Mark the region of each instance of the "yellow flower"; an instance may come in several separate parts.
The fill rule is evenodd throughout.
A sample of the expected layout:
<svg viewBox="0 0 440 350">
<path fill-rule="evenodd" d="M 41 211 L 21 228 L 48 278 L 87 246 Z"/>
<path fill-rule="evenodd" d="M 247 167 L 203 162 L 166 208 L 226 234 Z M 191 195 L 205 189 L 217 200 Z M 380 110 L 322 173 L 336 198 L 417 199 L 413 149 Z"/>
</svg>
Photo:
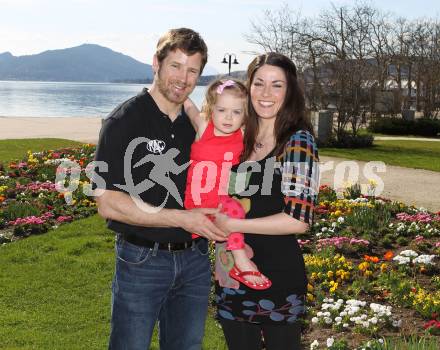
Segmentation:
<svg viewBox="0 0 440 350">
<path fill-rule="evenodd" d="M 377 182 L 373 179 L 369 179 L 368 182 L 370 186 L 377 186 Z"/>
<path fill-rule="evenodd" d="M 307 301 L 312 302 L 313 302 L 315 298 L 314 298 L 313 294 L 309 293 L 307 293 Z"/>
<path fill-rule="evenodd" d="M 332 279 L 334 275 L 334 272 L 332 271 L 328 271 L 327 273 L 327 277 L 330 279 Z"/>
<path fill-rule="evenodd" d="M 331 286 L 329 290 L 330 293 L 335 293 L 335 291 L 336 291 L 338 287 L 338 283 L 333 281 L 330 281 L 330 286 Z"/>
<path fill-rule="evenodd" d="M 313 285 L 312 285 L 309 283 L 308 282 L 307 288 L 308 292 L 313 292 L 314 288 Z"/>
<path fill-rule="evenodd" d="M 382 273 L 387 271 L 388 269 L 388 265 L 385 263 L 383 263 L 380 265 L 380 269 Z"/>
<path fill-rule="evenodd" d="M 8 186 L 2 185 L 4 186 L 0 186 L 0 194 L 3 194 L 4 193 L 7 188 L 8 190 Z"/>
<path fill-rule="evenodd" d="M 368 269 L 369 265 L 369 263 L 364 261 L 365 262 L 363 262 L 358 265 L 358 269 L 361 271 L 364 271 Z"/>
</svg>

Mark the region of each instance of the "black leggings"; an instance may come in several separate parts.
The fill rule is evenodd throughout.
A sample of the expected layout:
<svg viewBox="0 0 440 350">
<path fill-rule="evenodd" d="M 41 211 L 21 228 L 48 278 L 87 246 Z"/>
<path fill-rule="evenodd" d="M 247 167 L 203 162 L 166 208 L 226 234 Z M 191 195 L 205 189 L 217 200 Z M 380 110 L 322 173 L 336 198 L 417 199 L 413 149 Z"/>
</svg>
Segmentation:
<svg viewBox="0 0 440 350">
<path fill-rule="evenodd" d="M 299 323 L 284 325 L 267 325 L 220 319 L 220 323 L 223 329 L 223 330 L 229 350 L 261 350 L 263 345 L 262 334 L 264 338 L 265 348 L 268 350 L 300 350 L 301 348 L 300 342 L 301 338 L 301 324 Z"/>
</svg>

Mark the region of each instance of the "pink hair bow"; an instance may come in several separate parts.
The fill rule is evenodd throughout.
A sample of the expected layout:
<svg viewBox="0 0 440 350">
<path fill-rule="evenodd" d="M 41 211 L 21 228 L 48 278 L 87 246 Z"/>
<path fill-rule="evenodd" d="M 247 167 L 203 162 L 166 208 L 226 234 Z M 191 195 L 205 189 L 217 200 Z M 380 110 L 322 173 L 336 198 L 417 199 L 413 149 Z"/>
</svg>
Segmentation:
<svg viewBox="0 0 440 350">
<path fill-rule="evenodd" d="M 226 87 L 235 85 L 235 82 L 232 80 L 228 80 L 226 81 L 220 85 L 218 86 L 216 90 L 217 94 L 222 94 L 222 93 L 225 88 Z"/>
</svg>

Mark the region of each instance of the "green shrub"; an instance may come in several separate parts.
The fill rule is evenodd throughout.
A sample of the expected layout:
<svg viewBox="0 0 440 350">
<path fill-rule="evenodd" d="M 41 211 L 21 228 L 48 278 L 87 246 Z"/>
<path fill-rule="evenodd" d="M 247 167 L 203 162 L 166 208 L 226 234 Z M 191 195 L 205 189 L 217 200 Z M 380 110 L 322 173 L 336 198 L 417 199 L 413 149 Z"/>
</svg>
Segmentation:
<svg viewBox="0 0 440 350">
<path fill-rule="evenodd" d="M 440 132 L 440 120 L 434 119 L 423 118 L 415 120 L 405 120 L 401 118 L 391 117 L 382 117 L 374 120 L 370 125 L 368 129 L 372 132 L 379 133 L 394 135 L 413 135 L 431 137 L 436 137 Z"/>
<path fill-rule="evenodd" d="M 22 202 L 17 201 L 12 199 L 0 214 L 4 219 L 10 221 L 15 220 L 18 218 L 22 218 L 30 216 L 40 216 L 42 213 L 40 209 L 32 203 Z"/>
<path fill-rule="evenodd" d="M 369 239 L 372 239 L 366 234 L 370 233 L 374 235 L 380 235 L 382 231 L 386 229 L 391 219 L 391 214 L 387 211 L 386 206 L 377 204 L 375 207 L 360 206 L 362 207 L 354 207 L 351 212 L 345 218 L 347 225 L 351 226 L 359 232 Z"/>
<path fill-rule="evenodd" d="M 371 134 L 360 134 L 354 135 L 350 132 L 342 130 L 336 138 L 332 138 L 325 144 L 319 144 L 319 146 L 331 147 L 340 148 L 367 148 L 373 146 L 374 136 Z"/>
<path fill-rule="evenodd" d="M 359 183 L 357 183 L 355 184 L 350 186 L 345 189 L 344 193 L 344 197 L 347 199 L 356 199 L 360 197 L 361 197 L 362 193 L 361 191 L 361 187 Z"/>
</svg>

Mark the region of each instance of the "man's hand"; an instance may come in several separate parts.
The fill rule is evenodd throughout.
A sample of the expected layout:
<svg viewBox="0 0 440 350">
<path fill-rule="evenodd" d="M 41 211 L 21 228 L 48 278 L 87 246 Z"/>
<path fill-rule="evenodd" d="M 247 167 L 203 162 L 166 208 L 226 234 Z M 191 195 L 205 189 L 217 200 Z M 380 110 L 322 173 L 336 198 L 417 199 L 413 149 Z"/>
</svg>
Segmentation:
<svg viewBox="0 0 440 350">
<path fill-rule="evenodd" d="M 219 209 L 215 208 L 195 208 L 197 209 L 186 210 L 182 212 L 183 216 L 181 223 L 181 227 L 187 231 L 193 233 L 197 234 L 206 238 L 210 240 L 217 241 L 225 241 L 231 232 L 224 231 L 218 228 L 208 217 L 209 214 L 214 216 L 219 213 Z"/>
</svg>

